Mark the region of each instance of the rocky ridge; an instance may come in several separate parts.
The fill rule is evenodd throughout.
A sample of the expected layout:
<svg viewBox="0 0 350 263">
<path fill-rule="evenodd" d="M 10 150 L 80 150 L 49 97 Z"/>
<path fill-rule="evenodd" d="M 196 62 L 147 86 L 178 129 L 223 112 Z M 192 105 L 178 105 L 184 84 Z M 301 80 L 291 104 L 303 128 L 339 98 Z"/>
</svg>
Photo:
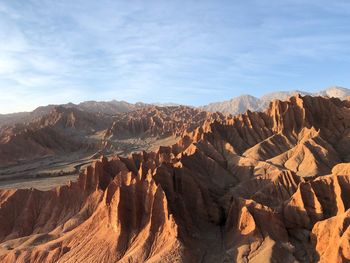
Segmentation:
<svg viewBox="0 0 350 263">
<path fill-rule="evenodd" d="M 4 262 L 73 262 L 77 261 L 92 262 L 223 262 L 231 261 L 244 262 L 279 262 L 282 257 L 284 262 L 345 262 L 350 259 L 349 240 L 349 226 L 350 168 L 349 164 L 350 148 L 350 108 L 349 103 L 338 99 L 295 95 L 287 101 L 273 101 L 266 112 L 249 112 L 232 117 L 228 116 L 208 119 L 195 128 L 181 131 L 181 139 L 174 145 L 161 147 L 155 152 L 135 153 L 127 157 L 102 158 L 84 171 L 76 182 L 44 192 L 33 189 L 0 191 L 0 259 Z M 134 129 L 131 131 L 153 131 L 152 125 L 145 125 L 146 129 Z"/>
<path fill-rule="evenodd" d="M 299 94 L 304 96 L 308 95 L 313 96 L 333 97 L 343 99 L 350 95 L 350 90 L 346 88 L 340 87 L 335 86 L 315 93 L 306 92 L 298 90 L 292 91 L 283 91 L 270 93 L 263 96 L 259 98 L 249 95 L 243 95 L 234 97 L 230 100 L 218 102 L 211 103 L 207 105 L 201 106 L 200 109 L 211 112 L 221 112 L 226 114 L 230 114 L 234 115 L 246 112 L 247 110 L 254 111 L 263 111 L 267 109 L 270 103 L 274 100 L 286 100 L 290 97 Z"/>
<path fill-rule="evenodd" d="M 224 119 L 223 115 L 218 113 L 209 113 L 192 108 L 181 106 L 172 106 L 164 107 L 152 106 L 146 107 L 130 112 L 112 115 L 82 111 L 75 108 L 68 108 L 61 106 L 54 108 L 46 115 L 39 117 L 28 123 L 23 123 L 0 128 L 0 166 L 16 163 L 20 160 L 29 160 L 46 156 L 58 156 L 63 154 L 72 153 L 79 151 L 84 151 L 92 154 L 99 151 L 103 151 L 108 153 L 112 153 L 116 151 L 111 145 L 115 140 L 117 145 L 121 140 L 136 139 L 142 140 L 149 138 L 160 139 L 170 137 L 178 137 L 187 132 L 191 131 L 205 122 L 215 119 Z M 25 149 L 31 149 L 30 153 Z"/>
</svg>

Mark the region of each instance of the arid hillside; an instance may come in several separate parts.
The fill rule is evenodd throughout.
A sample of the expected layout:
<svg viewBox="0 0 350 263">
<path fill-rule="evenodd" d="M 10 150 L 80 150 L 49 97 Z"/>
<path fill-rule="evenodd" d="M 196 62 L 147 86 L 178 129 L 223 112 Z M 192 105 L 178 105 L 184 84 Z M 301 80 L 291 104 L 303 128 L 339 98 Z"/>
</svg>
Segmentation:
<svg viewBox="0 0 350 263">
<path fill-rule="evenodd" d="M 131 114 L 119 115 L 115 119 L 89 118 L 75 114 L 70 118 L 57 117 L 54 121 L 42 119 L 32 126 L 35 131 L 42 131 L 41 126 L 72 133 L 71 140 L 75 139 L 78 132 L 88 137 L 97 134 L 93 127 L 100 127 L 102 145 L 110 150 L 123 140 L 137 137 L 143 140 L 149 137 L 158 138 L 173 136 L 177 138 L 173 144 L 158 147 L 155 151 L 138 151 L 127 156 L 117 155 L 100 158 L 81 171 L 77 181 L 46 191 L 34 189 L 12 189 L 0 190 L 0 262 L 286 262 L 350 262 L 350 102 L 341 99 L 295 95 L 286 101 L 274 100 L 264 112 L 248 112 L 233 117 L 203 112 L 183 107 L 158 107 L 138 110 Z M 62 151 L 74 151 L 75 144 L 68 140 Z M 8 132 L 7 139 L 1 139 L 4 146 L 14 138 L 14 133 Z M 19 134 L 27 129 L 21 128 Z"/>
<path fill-rule="evenodd" d="M 193 130 L 205 122 L 215 119 L 224 119 L 223 115 L 216 113 L 209 113 L 189 107 L 179 106 L 160 107 L 156 106 L 146 106 L 133 111 L 112 115 L 101 112 L 92 112 L 92 110 L 80 110 L 75 107 L 57 106 L 48 113 L 29 122 L 19 123 L 12 125 L 0 127 L 0 180 L 8 179 L 56 175 L 57 173 L 70 174 L 79 172 L 82 165 L 93 161 L 102 154 L 107 155 L 118 154 L 124 156 L 136 151 L 146 150 L 150 151 L 155 150 L 160 146 L 173 145 L 184 134 Z"/>
</svg>

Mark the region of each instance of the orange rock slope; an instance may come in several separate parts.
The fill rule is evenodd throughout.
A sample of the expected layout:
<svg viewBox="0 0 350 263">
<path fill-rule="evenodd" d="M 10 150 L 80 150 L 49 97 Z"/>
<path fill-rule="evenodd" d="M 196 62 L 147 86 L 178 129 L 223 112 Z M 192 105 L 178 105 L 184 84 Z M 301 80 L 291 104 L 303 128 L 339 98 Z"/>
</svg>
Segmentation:
<svg viewBox="0 0 350 263">
<path fill-rule="evenodd" d="M 319 262 L 346 262 L 350 260 L 349 232 L 350 216 L 350 104 L 345 100 L 295 96 L 284 102 L 274 100 L 266 112 L 249 112 L 233 117 L 210 118 L 195 129 L 183 129 L 181 141 L 170 147 L 160 147 L 157 152 L 131 154 L 128 158 L 116 157 L 108 160 L 104 157 L 80 174 L 78 181 L 45 192 L 33 189 L 0 190 L 0 262 L 7 262 Z"/>
<path fill-rule="evenodd" d="M 12 126 L 0 127 L 0 167 L 8 165 L 18 164 L 21 161 L 32 161 L 39 158 L 50 156 L 55 157 L 69 153 L 83 152 L 92 154 L 98 151 L 103 151 L 107 153 L 117 152 L 121 149 L 115 149 L 109 145 L 120 144 L 120 140 L 152 138 L 156 140 L 172 136 L 179 137 L 186 132 L 192 130 L 201 125 L 206 121 L 214 119 L 223 119 L 224 115 L 217 113 L 209 113 L 196 109 L 183 106 L 169 106 L 165 107 L 151 106 L 145 106 L 130 112 L 111 115 L 101 112 L 86 112 L 73 107 L 56 106 L 46 114 L 37 118 L 32 121 L 23 123 L 18 123 Z M 31 149 L 30 153 L 27 149 Z"/>
</svg>

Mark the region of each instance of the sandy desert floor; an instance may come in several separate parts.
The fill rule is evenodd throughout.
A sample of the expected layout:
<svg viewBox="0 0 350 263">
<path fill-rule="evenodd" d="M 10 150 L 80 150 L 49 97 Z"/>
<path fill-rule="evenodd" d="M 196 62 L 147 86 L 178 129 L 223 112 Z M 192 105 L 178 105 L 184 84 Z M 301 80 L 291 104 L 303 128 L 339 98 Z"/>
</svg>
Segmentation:
<svg viewBox="0 0 350 263">
<path fill-rule="evenodd" d="M 18 189 L 31 188 L 35 188 L 41 190 L 48 190 L 57 186 L 65 184 L 71 180 L 75 181 L 80 171 L 90 164 L 98 159 L 101 155 L 101 151 L 97 152 L 79 152 L 55 156 L 48 156 L 32 160 L 22 161 L 17 164 L 0 167 L 0 189 L 5 189 L 14 188 Z M 156 151 L 161 146 L 167 146 L 176 143 L 177 138 L 174 135 L 169 137 L 163 138 L 150 137 L 148 138 L 136 138 L 120 140 L 110 140 L 109 143 L 113 146 L 111 150 L 104 152 L 104 155 L 108 156 L 117 154 L 125 157 L 133 152 L 148 151 Z"/>
</svg>

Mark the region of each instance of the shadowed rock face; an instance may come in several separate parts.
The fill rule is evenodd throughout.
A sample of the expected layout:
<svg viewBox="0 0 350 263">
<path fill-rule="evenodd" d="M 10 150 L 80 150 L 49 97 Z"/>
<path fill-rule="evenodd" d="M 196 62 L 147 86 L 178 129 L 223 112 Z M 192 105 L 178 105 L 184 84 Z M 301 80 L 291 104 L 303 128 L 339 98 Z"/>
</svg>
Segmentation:
<svg viewBox="0 0 350 263">
<path fill-rule="evenodd" d="M 233 117 L 207 115 L 204 121 L 201 115 L 199 126 L 188 129 L 183 117 L 176 131 L 180 131 L 181 139 L 174 145 L 160 148 L 155 152 L 134 153 L 128 157 L 102 158 L 80 174 L 78 181 L 47 191 L 29 189 L 0 191 L 0 262 L 282 262 L 346 262 L 350 259 L 349 232 L 350 184 L 349 148 L 345 147 L 350 135 L 350 107 L 347 101 L 297 95 L 286 101 L 274 101 L 266 112 L 249 112 Z M 127 127 L 139 127 L 131 132 L 164 131 L 152 127 L 168 127 L 167 120 L 158 123 L 155 117 L 163 115 L 159 111 L 150 112 L 151 121 L 142 126 L 136 124 L 146 120 L 131 117 L 121 124 L 115 123 L 113 132 L 119 132 Z M 188 117 L 196 120 L 198 112 L 194 112 Z M 190 114 L 177 111 L 180 116 Z"/>
</svg>

